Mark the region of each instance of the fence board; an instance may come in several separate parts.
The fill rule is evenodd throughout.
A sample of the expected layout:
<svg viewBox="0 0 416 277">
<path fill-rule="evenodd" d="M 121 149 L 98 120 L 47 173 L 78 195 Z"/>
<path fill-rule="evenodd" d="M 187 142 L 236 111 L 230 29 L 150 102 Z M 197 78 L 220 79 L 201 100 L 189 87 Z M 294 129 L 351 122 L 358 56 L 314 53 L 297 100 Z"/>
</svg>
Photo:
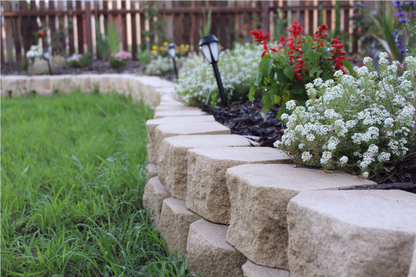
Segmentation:
<svg viewBox="0 0 416 277">
<path fill-rule="evenodd" d="M 190 45 L 191 43 L 191 26 L 192 22 L 191 21 L 191 17 L 189 13 L 184 13 L 186 14 L 183 14 L 183 36 L 182 41 L 183 39 L 183 44 L 187 44 Z M 189 1 L 183 1 L 183 7 L 191 7 L 191 2 Z"/>
<path fill-rule="evenodd" d="M 349 40 L 349 21 L 350 23 L 349 18 L 350 13 L 349 9 L 345 9 L 341 12 L 343 12 L 344 19 L 343 21 L 344 27 L 344 31 L 347 35 L 348 40 Z M 345 44 L 344 46 L 347 53 L 349 53 L 350 47 L 348 44 Z M 343 1 L 344 4 L 348 4 L 349 1 Z"/>
<path fill-rule="evenodd" d="M 127 16 L 126 14 L 122 14 L 121 17 L 122 27 L 123 25 L 122 34 L 122 39 L 123 49 L 124 51 L 128 51 L 127 34 L 128 34 L 127 29 Z M 122 9 L 125 9 L 126 7 L 126 1 L 122 0 L 124 1 L 121 1 L 121 5 Z"/>
<path fill-rule="evenodd" d="M 1 56 L 0 59 L 1 64 L 4 64 L 5 61 L 4 56 L 4 50 L 3 33 L 3 24 L 1 18 L 0 19 L 0 48 L 1 46 L 0 53 L 1 51 L 0 56 Z M 0 2 L 1 6 L 3 6 L 3 3 L 1 3 Z"/>
<path fill-rule="evenodd" d="M 167 36 L 171 39 L 173 40 L 173 36 L 174 32 L 173 27 L 173 15 L 169 14 L 165 16 L 166 24 L 167 29 L 166 27 Z M 171 9 L 172 7 L 172 0 L 166 0 L 165 3 L 166 10 L 167 9 Z"/>
<path fill-rule="evenodd" d="M 23 40 L 23 45 L 25 53 L 30 50 L 30 35 L 31 37 L 30 30 L 29 17 L 27 16 L 22 16 L 21 23 L 22 21 L 22 35 L 24 39 Z M 28 3 L 25 1 L 21 1 L 23 2 L 20 2 L 21 7 L 20 7 L 22 11 L 27 11 L 28 9 Z"/>
<path fill-rule="evenodd" d="M 72 0 L 68 0 L 67 2 L 68 20 L 68 33 L 69 39 L 68 37 L 69 45 L 69 54 L 71 55 L 75 53 L 74 33 L 74 23 L 73 8 L 73 4 Z"/>
<path fill-rule="evenodd" d="M 182 42 L 182 35 L 181 33 L 176 31 L 176 30 L 182 30 L 182 25 L 181 14 L 174 14 L 174 29 L 176 32 L 174 34 L 174 42 L 176 45 L 180 45 Z M 174 1 L 174 7 L 181 7 L 181 2 L 179 1 Z"/>
<path fill-rule="evenodd" d="M 136 7 L 136 3 L 134 0 L 132 1 L 131 2 L 131 8 L 132 12 L 131 16 L 132 36 L 132 56 L 133 60 L 137 60 L 137 46 L 138 42 L 137 39 L 136 16 L 137 12 Z"/>
<path fill-rule="evenodd" d="M 192 45 L 193 51 L 198 52 L 199 52 L 199 42 L 200 38 L 199 31 L 200 22 L 201 18 L 199 14 L 195 13 L 193 14 L 192 15 Z M 192 7 L 197 7 L 204 3 L 202 3 L 198 1 L 192 1 Z"/>
<path fill-rule="evenodd" d="M 233 43 L 235 40 L 235 19 L 235 15 L 234 13 L 230 13 L 227 15 L 228 23 L 228 29 L 227 27 L 228 33 L 228 39 L 230 48 L 233 47 Z M 227 2 L 227 6 L 230 7 L 234 7 L 235 5 L 235 1 L 233 0 L 228 0 Z"/>
<path fill-rule="evenodd" d="M 87 47 L 87 52 L 91 54 L 93 54 L 93 48 L 92 50 L 93 42 L 92 44 L 93 39 L 92 28 L 92 21 L 91 23 L 92 17 L 91 6 L 91 2 L 90 0 L 86 0 L 85 3 L 85 24 L 86 28 L 85 29 L 86 33 Z"/>
<path fill-rule="evenodd" d="M 22 47 L 20 31 L 21 29 L 20 23 L 20 19 L 19 17 L 15 17 L 13 20 L 13 31 L 14 47 L 16 55 L 16 60 L 17 62 L 21 61 L 22 54 L 21 51 L 21 45 Z M 19 1 L 12 1 L 11 4 L 11 9 L 16 12 L 20 10 Z"/>
<path fill-rule="evenodd" d="M 13 62 L 14 57 L 13 56 L 13 47 L 12 28 L 12 19 L 10 18 L 5 18 L 5 28 L 6 40 L 7 60 L 9 62 Z M 6 12 L 11 10 L 10 3 L 11 2 L 2 2 L 3 4 L 3 10 Z"/>
<path fill-rule="evenodd" d="M 45 33 L 44 37 L 40 40 L 42 40 L 42 46 L 45 50 L 48 46 L 47 41 L 47 33 L 45 29 L 47 27 L 46 22 L 46 16 L 42 15 L 38 17 L 41 23 L 41 25 L 40 27 Z M 46 1 L 43 0 L 39 1 L 39 11 L 41 12 L 46 11 L 46 7 L 45 2 Z"/>
<path fill-rule="evenodd" d="M 39 28 L 37 21 L 37 16 L 32 16 L 34 15 L 30 16 L 30 29 L 29 27 L 30 34 L 29 38 L 30 43 L 28 44 L 33 45 L 37 45 L 39 41 L 35 41 L 35 36 L 32 34 L 38 32 Z M 31 0 L 30 3 L 30 11 L 37 12 L 36 0 Z"/>
<path fill-rule="evenodd" d="M 225 49 L 229 48 L 229 45 L 227 39 L 226 31 L 227 29 L 226 14 L 222 13 L 219 15 L 220 29 L 220 33 L 219 38 L 221 46 L 225 48 Z M 227 6 L 227 2 L 225 1 L 219 1 L 219 6 L 221 7 L 225 7 Z"/>
<path fill-rule="evenodd" d="M 140 1 L 140 36 L 141 40 L 140 40 L 142 44 L 144 43 L 147 47 L 146 36 L 144 34 L 145 29 L 145 25 L 146 19 L 145 15 L 143 11 L 143 1 Z"/>
<path fill-rule="evenodd" d="M 83 18 L 82 14 L 78 14 L 76 15 L 77 25 L 77 31 L 78 49 L 78 53 L 80 54 L 84 54 L 84 41 L 83 22 Z M 81 1 L 77 0 L 76 3 L 76 9 L 77 11 L 81 11 L 82 10 L 81 3 L 82 5 Z"/>
<path fill-rule="evenodd" d="M 211 17 L 211 34 L 213 34 L 218 38 L 219 36 L 218 31 L 218 27 L 219 15 L 216 13 L 212 12 Z M 218 7 L 218 1 L 213 1 L 209 3 L 212 8 L 212 11 L 214 11 L 214 9 L 217 5 Z"/>
<path fill-rule="evenodd" d="M 56 25 L 56 19 L 55 15 L 49 15 L 49 25 L 50 35 L 51 45 L 54 46 L 57 42 L 55 41 Z M 55 1 L 49 1 L 49 10 L 56 12 L 55 11 Z M 56 54 L 56 50 L 53 46 L 52 48 L 52 54 Z"/>
</svg>

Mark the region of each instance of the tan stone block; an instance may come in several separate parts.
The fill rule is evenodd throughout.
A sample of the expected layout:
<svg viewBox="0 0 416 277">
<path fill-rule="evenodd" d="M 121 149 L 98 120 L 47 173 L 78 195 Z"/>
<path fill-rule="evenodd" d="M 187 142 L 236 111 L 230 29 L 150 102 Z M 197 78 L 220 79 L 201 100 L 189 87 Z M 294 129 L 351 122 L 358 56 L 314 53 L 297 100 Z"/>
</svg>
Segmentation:
<svg viewBox="0 0 416 277">
<path fill-rule="evenodd" d="M 216 223 L 229 224 L 231 211 L 231 205 L 225 177 L 227 169 L 242 164 L 290 163 L 292 161 L 284 153 L 273 148 L 261 147 L 230 147 L 228 148 L 196 148 L 188 150 L 188 161 L 187 192 L 186 197 L 187 207 L 204 218 Z"/>
<path fill-rule="evenodd" d="M 96 88 L 98 85 L 98 90 L 100 94 L 102 94 L 111 93 L 115 91 L 115 84 L 117 81 L 115 78 L 114 74 L 99 74 L 101 75 L 96 75 L 90 78 L 92 88 Z"/>
<path fill-rule="evenodd" d="M 39 93 L 41 91 L 47 91 L 52 90 L 51 83 L 51 77 L 49 76 L 33 76 L 28 78 L 27 77 L 26 87 L 27 91 L 34 91 L 37 93 Z"/>
<path fill-rule="evenodd" d="M 168 249 L 172 254 L 176 251 L 180 253 L 185 254 L 186 250 L 189 228 L 190 224 L 200 219 L 200 216 L 192 212 L 188 209 L 186 207 L 185 201 L 177 199 L 171 197 L 164 200 L 160 217 L 158 224 L 158 228 L 162 237 L 165 239 Z"/>
<path fill-rule="evenodd" d="M 162 101 L 160 102 L 158 107 L 170 107 L 174 106 L 175 107 L 188 107 L 188 106 L 181 102 L 175 100 L 171 100 L 169 101 Z"/>
<path fill-rule="evenodd" d="M 167 117 L 181 117 L 200 116 L 207 115 L 206 113 L 201 110 L 197 109 L 195 110 L 179 110 L 163 111 L 159 111 L 154 113 L 154 119 L 162 118 Z"/>
<path fill-rule="evenodd" d="M 190 123 L 188 122 L 184 123 L 168 124 L 163 124 L 156 127 L 155 132 L 155 138 L 154 151 L 158 157 L 160 150 L 163 140 L 168 137 L 183 135 L 214 135 L 231 134 L 230 129 L 221 124 L 217 122 L 205 121 L 207 122 L 194 122 Z"/>
<path fill-rule="evenodd" d="M 170 95 L 165 94 L 161 96 L 161 102 L 162 102 L 177 101 L 173 99 Z"/>
<path fill-rule="evenodd" d="M 37 90 L 36 93 L 41 96 L 49 96 L 53 95 L 54 91 L 52 89 L 48 90 L 44 89 L 46 90 Z"/>
<path fill-rule="evenodd" d="M 242 136 L 236 135 L 193 135 L 189 136 L 177 136 L 166 138 L 163 141 L 159 153 L 158 161 L 159 175 L 159 179 L 174 198 L 185 199 L 186 195 L 188 162 L 187 164 L 187 153 L 188 149 L 204 147 L 250 147 L 258 144 L 255 142 L 250 143 L 248 139 Z"/>
<path fill-rule="evenodd" d="M 159 152 L 152 147 L 156 144 L 155 130 L 157 126 L 165 124 L 172 124 L 185 123 L 190 122 L 188 123 L 201 122 L 215 122 L 215 118 L 211 115 L 206 116 L 186 117 L 169 117 L 157 119 L 149 120 L 146 123 L 147 135 L 149 144 L 147 146 L 148 154 L 148 158 L 150 163 L 157 163 L 157 154 Z"/>
<path fill-rule="evenodd" d="M 228 169 L 226 175 L 226 181 L 231 203 L 231 218 L 230 225 L 227 235 L 227 241 L 255 263 L 261 265 L 288 269 L 288 261 L 287 252 L 288 246 L 287 215 L 287 206 L 291 198 L 303 191 L 329 189 L 374 184 L 374 182 L 344 173 L 326 173 L 321 170 L 302 168 L 296 168 L 292 165 L 286 164 L 273 164 L 265 165 L 254 164 L 250 165 L 242 165 Z"/>
<path fill-rule="evenodd" d="M 97 78 L 96 75 L 90 74 L 85 74 L 81 75 L 73 75 L 72 80 L 73 84 L 74 82 L 74 87 L 81 92 L 85 93 L 89 93 L 90 92 L 92 88 L 91 83 L 91 78 Z"/>
<path fill-rule="evenodd" d="M 157 177 L 152 177 L 148 182 L 145 187 L 143 197 L 143 206 L 145 209 L 149 208 L 150 215 L 153 222 L 154 222 L 157 227 L 160 216 L 162 208 L 163 200 L 170 197 L 170 195 L 167 191 L 159 181 Z"/>
<path fill-rule="evenodd" d="M 415 242 L 413 256 L 412 262 L 409 270 L 409 274 L 408 277 L 416 277 L 416 240 Z"/>
<path fill-rule="evenodd" d="M 228 226 L 211 223 L 203 219 L 201 219 L 191 224 L 189 232 L 187 247 L 187 258 L 189 268 L 197 274 L 206 277 L 226 277 L 243 276 L 241 267 L 247 260 L 243 255 L 225 241 L 226 234 Z"/>
<path fill-rule="evenodd" d="M 280 269 L 261 266 L 254 263 L 249 260 L 242 267 L 244 277 L 290 277 L 290 272 L 286 270 Z"/>
<path fill-rule="evenodd" d="M 77 89 L 76 85 L 74 84 L 72 75 L 59 75 L 51 77 L 51 85 L 52 91 L 62 93 L 67 93 L 73 91 Z"/>
<path fill-rule="evenodd" d="M 164 111 L 180 111 L 178 110 L 185 111 L 200 111 L 198 108 L 181 105 L 160 105 L 154 110 L 156 114 L 157 113 Z"/>
<path fill-rule="evenodd" d="M 359 276 L 375 276 L 379 277 L 408 276 L 416 237 L 416 194 L 400 191 L 364 190 L 347 191 L 313 191 L 301 192 L 289 202 L 288 211 L 289 249 L 288 253 L 291 276 L 332 276 L 336 277 Z"/>
<path fill-rule="evenodd" d="M 2 76 L 1 80 L 1 84 L 2 88 L 1 89 L 7 92 L 11 92 L 13 97 L 14 96 L 21 96 L 27 93 L 27 77 L 25 76 Z"/>
<path fill-rule="evenodd" d="M 145 178 L 148 179 L 155 177 L 158 175 L 157 166 L 156 164 L 151 164 L 151 163 L 147 165 L 145 174 Z"/>
</svg>

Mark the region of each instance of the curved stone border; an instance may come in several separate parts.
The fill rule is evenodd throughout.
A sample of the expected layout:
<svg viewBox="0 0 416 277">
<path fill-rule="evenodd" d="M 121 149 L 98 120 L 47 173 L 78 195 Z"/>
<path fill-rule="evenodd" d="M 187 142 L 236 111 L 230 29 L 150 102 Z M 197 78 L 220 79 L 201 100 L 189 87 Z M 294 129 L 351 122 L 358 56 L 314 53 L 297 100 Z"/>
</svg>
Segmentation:
<svg viewBox="0 0 416 277">
<path fill-rule="evenodd" d="M 129 74 L 84 74 L 82 75 L 31 76 L 2 76 L 1 85 L 1 96 L 9 96 L 13 97 L 24 96 L 31 93 L 35 93 L 44 96 L 50 95 L 56 92 L 66 93 L 77 90 L 88 93 L 108 93 L 116 91 L 121 94 L 128 95 L 132 97 L 134 101 L 142 100 L 147 104 L 154 107 L 160 103 L 161 95 L 167 94 L 168 95 L 173 91 L 175 84 L 171 82 L 155 76 L 140 76 Z"/>
</svg>

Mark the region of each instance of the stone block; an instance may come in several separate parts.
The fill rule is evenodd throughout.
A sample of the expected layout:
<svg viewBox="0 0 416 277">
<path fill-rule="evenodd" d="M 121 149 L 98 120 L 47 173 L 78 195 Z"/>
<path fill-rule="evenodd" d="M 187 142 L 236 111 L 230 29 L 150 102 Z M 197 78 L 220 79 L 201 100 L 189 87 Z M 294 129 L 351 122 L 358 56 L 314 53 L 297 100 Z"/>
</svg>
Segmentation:
<svg viewBox="0 0 416 277">
<path fill-rule="evenodd" d="M 148 182 L 145 187 L 143 197 L 143 206 L 145 209 L 149 208 L 150 215 L 153 222 L 157 227 L 160 216 L 162 208 L 163 200 L 170 197 L 170 195 L 168 192 L 159 181 L 157 177 L 152 177 Z"/>
<path fill-rule="evenodd" d="M 156 113 L 164 111 L 180 111 L 178 110 L 185 111 L 199 111 L 199 109 L 194 107 L 185 106 L 179 105 L 160 105 L 153 111 Z"/>
<path fill-rule="evenodd" d="M 347 190 L 342 191 L 312 191 L 302 192 L 290 200 L 288 207 L 289 255 L 289 266 L 292 277 L 303 276 L 335 276 L 339 277 L 356 276 L 375 276 L 379 277 L 408 276 L 416 237 L 416 194 L 395 190 L 386 191 L 380 190 Z"/>
<path fill-rule="evenodd" d="M 200 216 L 192 212 L 188 209 L 186 207 L 185 201 L 177 199 L 171 197 L 164 200 L 160 217 L 158 224 L 158 228 L 162 237 L 164 238 L 168 247 L 168 249 L 172 254 L 176 250 L 182 254 L 186 254 L 186 249 L 189 230 L 190 224 L 200 219 Z"/>
<path fill-rule="evenodd" d="M 73 76 L 71 75 L 59 75 L 51 77 L 51 87 L 52 91 L 62 93 L 67 93 L 76 90 L 77 88 L 73 81 Z"/>
<path fill-rule="evenodd" d="M 150 163 L 157 163 L 157 155 L 158 151 L 153 147 L 156 143 L 155 130 L 157 126 L 165 124 L 191 123 L 198 122 L 215 122 L 215 118 L 211 115 L 206 116 L 184 117 L 169 117 L 157 119 L 149 120 L 146 123 L 147 135 L 149 144 L 147 146 L 148 154 L 148 158 Z"/>
<path fill-rule="evenodd" d="M 154 113 L 154 119 L 162 118 L 167 117 L 181 117 L 200 116 L 207 115 L 206 113 L 201 110 L 197 109 L 195 110 L 177 110 L 163 111 L 159 111 Z"/>
<path fill-rule="evenodd" d="M 145 178 L 148 179 L 155 177 L 158 175 L 157 169 L 157 165 L 155 164 L 151 164 L 151 163 L 147 165 L 146 169 Z"/>
<path fill-rule="evenodd" d="M 287 252 L 288 248 L 287 213 L 287 206 L 291 198 L 303 191 L 329 189 L 374 184 L 374 182 L 344 173 L 326 173 L 322 170 L 303 168 L 296 168 L 292 165 L 286 164 L 273 164 L 265 165 L 253 164 L 236 166 L 227 170 L 226 181 L 231 203 L 231 218 L 230 225 L 227 235 L 227 241 L 245 255 L 249 259 L 257 264 L 270 267 L 275 267 L 288 269 L 288 261 Z"/>
<path fill-rule="evenodd" d="M 82 74 L 84 75 L 79 75 L 73 76 L 72 81 L 73 79 L 74 86 L 76 89 L 82 91 L 80 92 L 88 93 L 90 92 L 92 88 L 91 83 L 91 78 L 97 78 L 97 76 L 93 74 Z"/>
<path fill-rule="evenodd" d="M 290 272 L 286 270 L 280 269 L 261 266 L 254 263 L 249 260 L 242 267 L 244 277 L 290 277 Z"/>
<path fill-rule="evenodd" d="M 161 96 L 160 102 L 164 102 L 177 101 L 175 100 L 170 96 L 171 95 L 165 94 Z"/>
<path fill-rule="evenodd" d="M 174 198 L 185 199 L 186 195 L 188 162 L 187 164 L 187 153 L 188 149 L 204 147 L 250 147 L 258 144 L 255 142 L 250 143 L 248 139 L 242 136 L 236 135 L 192 135 L 188 136 L 177 136 L 166 138 L 163 141 L 158 156 L 159 179 L 161 182 Z"/>
<path fill-rule="evenodd" d="M 47 91 L 52 90 L 51 81 L 51 77 L 49 76 L 33 76 L 28 78 L 27 77 L 26 87 L 27 91 L 34 91 L 37 93 L 39 93 L 41 91 Z"/>
<path fill-rule="evenodd" d="M 206 277 L 233 277 L 235 276 L 242 277 L 243 275 L 241 267 L 247 260 L 243 255 L 225 241 L 225 239 L 228 226 L 211 223 L 203 219 L 201 219 L 193 223 L 192 223 L 190 227 L 187 245 L 187 258 L 189 268 L 197 274 Z"/>
<path fill-rule="evenodd" d="M 90 79 L 91 85 L 94 90 L 98 88 L 99 93 L 102 94 L 111 93 L 115 91 L 115 84 L 116 82 L 114 74 L 101 74 L 99 75 L 91 76 Z"/>
<path fill-rule="evenodd" d="M 160 149 L 162 145 L 163 140 L 168 137 L 183 135 L 214 135 L 231 134 L 230 129 L 221 124 L 217 122 L 205 121 L 207 122 L 194 122 L 190 123 L 188 122 L 172 124 L 163 124 L 156 127 L 155 132 L 155 140 L 154 149 L 157 156 L 159 155 Z"/>
<path fill-rule="evenodd" d="M 273 148 L 259 147 L 229 147 L 227 148 L 196 148 L 188 150 L 188 177 L 186 200 L 188 208 L 200 215 L 204 218 L 216 223 L 229 224 L 231 211 L 231 205 L 225 177 L 227 169 L 242 164 L 262 164 L 291 163 L 290 158 L 280 151 Z"/>
<path fill-rule="evenodd" d="M 27 77 L 25 76 L 2 76 L 1 81 L 1 90 L 7 91 L 12 93 L 12 96 L 21 96 L 27 93 Z"/>
<path fill-rule="evenodd" d="M 416 277 L 416 240 L 415 242 L 413 256 L 411 265 L 409 270 L 409 274 L 408 277 Z"/>
<path fill-rule="evenodd" d="M 182 103 L 178 101 L 172 100 L 170 101 L 162 101 L 160 102 L 158 107 L 189 107 L 183 103 Z"/>
</svg>

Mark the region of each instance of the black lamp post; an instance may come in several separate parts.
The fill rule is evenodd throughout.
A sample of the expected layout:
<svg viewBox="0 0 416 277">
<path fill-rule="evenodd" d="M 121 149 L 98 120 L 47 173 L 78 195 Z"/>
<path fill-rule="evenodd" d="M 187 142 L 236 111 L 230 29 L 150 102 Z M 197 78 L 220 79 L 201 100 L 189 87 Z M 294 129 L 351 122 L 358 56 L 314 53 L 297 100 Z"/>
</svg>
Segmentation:
<svg viewBox="0 0 416 277">
<path fill-rule="evenodd" d="M 219 58 L 218 39 L 213 35 L 209 35 L 202 38 L 201 39 L 199 45 L 204 55 L 208 62 L 212 65 L 220 94 L 222 103 L 225 108 L 227 105 L 227 100 L 225 94 L 218 67 L 217 63 Z"/>
<path fill-rule="evenodd" d="M 168 54 L 172 57 L 174 66 L 175 74 L 176 74 L 176 78 L 178 81 L 178 73 L 175 59 L 176 55 L 176 45 L 174 43 L 170 43 L 168 46 Z"/>
<path fill-rule="evenodd" d="M 43 58 L 47 61 L 50 75 L 52 75 L 52 72 L 50 64 L 50 57 L 49 50 L 47 49 L 45 49 L 43 54 Z"/>
</svg>

